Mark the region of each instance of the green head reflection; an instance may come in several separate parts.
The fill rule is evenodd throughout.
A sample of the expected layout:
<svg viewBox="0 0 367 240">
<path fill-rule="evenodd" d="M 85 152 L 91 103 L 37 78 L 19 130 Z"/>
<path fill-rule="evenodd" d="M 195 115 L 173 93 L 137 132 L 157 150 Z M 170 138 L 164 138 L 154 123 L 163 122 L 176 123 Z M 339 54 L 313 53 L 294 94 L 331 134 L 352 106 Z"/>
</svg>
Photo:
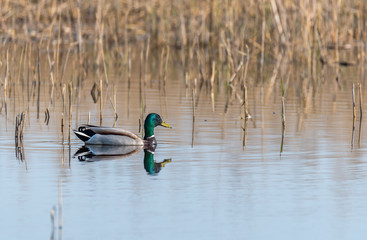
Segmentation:
<svg viewBox="0 0 367 240">
<path fill-rule="evenodd" d="M 154 151 L 152 151 L 148 149 L 144 149 L 144 167 L 148 174 L 158 174 L 161 170 L 167 163 L 171 162 L 171 159 L 166 159 L 162 162 L 158 163 L 154 161 Z"/>
</svg>

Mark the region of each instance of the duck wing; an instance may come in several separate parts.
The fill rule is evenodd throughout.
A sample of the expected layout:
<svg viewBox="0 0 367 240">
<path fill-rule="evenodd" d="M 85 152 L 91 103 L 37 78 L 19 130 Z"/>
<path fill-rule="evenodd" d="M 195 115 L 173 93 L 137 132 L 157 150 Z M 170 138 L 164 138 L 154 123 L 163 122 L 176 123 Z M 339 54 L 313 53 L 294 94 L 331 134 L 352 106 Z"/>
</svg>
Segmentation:
<svg viewBox="0 0 367 240">
<path fill-rule="evenodd" d="M 135 140 L 141 140 L 137 135 L 129 131 L 117 128 L 108 127 L 89 125 L 83 125 L 86 129 L 90 129 L 92 131 L 96 134 L 107 135 L 117 135 L 126 136 L 131 138 Z"/>
</svg>

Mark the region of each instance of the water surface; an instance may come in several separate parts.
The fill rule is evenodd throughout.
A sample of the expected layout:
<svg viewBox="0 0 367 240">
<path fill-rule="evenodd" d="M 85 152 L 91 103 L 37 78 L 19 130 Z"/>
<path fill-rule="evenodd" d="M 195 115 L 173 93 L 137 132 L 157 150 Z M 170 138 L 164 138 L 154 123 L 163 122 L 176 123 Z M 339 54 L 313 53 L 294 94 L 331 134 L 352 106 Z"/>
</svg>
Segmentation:
<svg viewBox="0 0 367 240">
<path fill-rule="evenodd" d="M 227 84 L 218 84 L 214 91 L 214 112 L 212 108 L 211 91 L 204 87 L 200 92 L 197 88 L 194 130 L 193 124 L 192 89 L 186 88 L 182 66 L 172 60 L 164 90 L 160 84 L 158 73 L 152 69 L 142 93 L 145 106 L 144 116 L 150 112 L 158 112 L 174 129 L 156 128 L 158 146 L 150 159 L 158 163 L 171 158 L 158 172 L 146 172 L 143 149 L 129 156 L 111 156 L 81 161 L 74 155 L 84 144 L 73 135 L 68 143 L 68 117 L 66 113 L 64 136 L 61 132 L 62 97 L 56 93 L 55 102 L 50 106 L 49 83 L 41 85 L 40 116 L 37 120 L 37 102 L 33 98 L 29 102 L 19 89 L 15 87 L 16 97 L 9 97 L 7 115 L 3 108 L 0 117 L 0 226 L 2 239 L 234 239 L 364 239 L 367 233 L 367 172 L 364 118 L 360 129 L 359 114 L 353 132 L 351 85 L 361 80 L 359 66 L 341 69 L 341 88 L 335 81 L 333 67 L 326 67 L 324 76 L 317 76 L 316 85 L 307 81 L 301 67 L 291 65 L 289 78 L 286 82 L 286 126 L 283 153 L 279 153 L 282 135 L 281 114 L 281 90 L 279 77 L 273 84 L 271 78 L 275 62 L 267 63 L 260 82 L 257 63 L 251 64 L 248 77 L 249 109 L 252 119 L 247 121 L 246 147 L 243 146 L 243 103 L 228 90 Z M 138 66 L 132 73 L 130 90 L 125 74 L 109 70 L 109 86 L 104 88 L 103 125 L 113 126 L 113 85 L 117 92 L 117 112 L 119 117 L 115 125 L 137 133 L 142 113 Z M 74 92 L 72 129 L 88 121 L 89 111 L 91 124 L 99 124 L 99 102 L 94 103 L 90 94 L 95 78 L 90 73 L 80 86 L 80 91 Z M 14 146 L 14 124 L 16 114 L 28 109 L 22 150 L 23 160 L 17 158 Z M 56 227 L 53 232 L 50 211 L 56 207 L 55 224 L 62 225 L 62 230 Z M 50 121 L 48 125 L 44 122 L 44 110 L 50 109 Z M 71 70 L 65 75 L 65 79 L 72 79 Z M 47 78 L 48 71 L 44 67 L 43 76 Z M 58 219 L 62 211 L 62 224 Z M 153 67 L 158 60 L 153 58 Z M 62 210 L 58 207 L 62 200 Z M 132 65 L 137 67 L 136 59 Z M 362 81 L 362 89 L 366 92 Z"/>
</svg>

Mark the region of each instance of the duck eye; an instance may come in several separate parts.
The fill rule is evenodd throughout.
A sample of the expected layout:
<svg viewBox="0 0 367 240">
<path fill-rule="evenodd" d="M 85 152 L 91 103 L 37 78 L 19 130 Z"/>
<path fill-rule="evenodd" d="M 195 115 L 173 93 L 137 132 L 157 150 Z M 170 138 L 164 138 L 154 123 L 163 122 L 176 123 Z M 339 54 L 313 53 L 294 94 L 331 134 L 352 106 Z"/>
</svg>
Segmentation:
<svg viewBox="0 0 367 240">
<path fill-rule="evenodd" d="M 158 115 L 157 119 L 156 119 L 158 124 L 161 124 L 162 122 L 162 120 Z"/>
</svg>

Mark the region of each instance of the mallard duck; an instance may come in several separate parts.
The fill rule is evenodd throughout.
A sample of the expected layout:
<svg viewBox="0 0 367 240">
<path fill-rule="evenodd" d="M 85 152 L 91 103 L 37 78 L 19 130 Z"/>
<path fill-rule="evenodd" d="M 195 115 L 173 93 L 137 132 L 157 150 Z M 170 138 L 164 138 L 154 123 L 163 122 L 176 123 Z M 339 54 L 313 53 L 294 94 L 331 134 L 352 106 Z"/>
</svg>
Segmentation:
<svg viewBox="0 0 367 240">
<path fill-rule="evenodd" d="M 121 129 L 115 128 L 98 126 L 90 125 L 83 125 L 78 128 L 79 129 L 74 131 L 78 138 L 85 142 L 85 144 L 100 145 L 109 145 L 142 146 L 149 146 L 156 145 L 156 141 L 154 133 L 154 128 L 157 126 L 162 126 L 168 128 L 172 128 L 169 124 L 165 123 L 158 114 L 154 113 L 150 113 L 146 118 L 144 124 L 144 139 L 142 139 L 135 134 L 129 131 Z"/>
</svg>

